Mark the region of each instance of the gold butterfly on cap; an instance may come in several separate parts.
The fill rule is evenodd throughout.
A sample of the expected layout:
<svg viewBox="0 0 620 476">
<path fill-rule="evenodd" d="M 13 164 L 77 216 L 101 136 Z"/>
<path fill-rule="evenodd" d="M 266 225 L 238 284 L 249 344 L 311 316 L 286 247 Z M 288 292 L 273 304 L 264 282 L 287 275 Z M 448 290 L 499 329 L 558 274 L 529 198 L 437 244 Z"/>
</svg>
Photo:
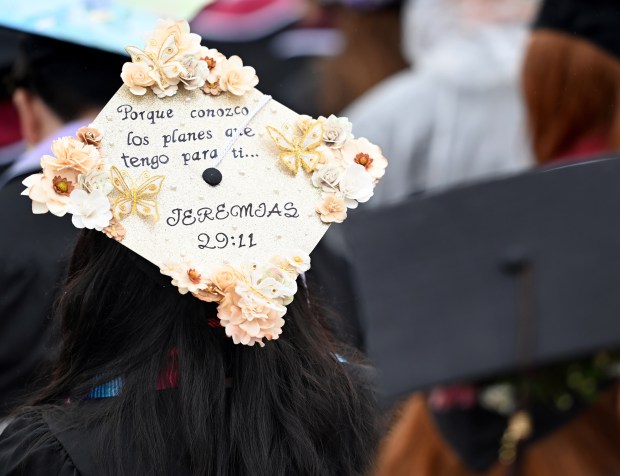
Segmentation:
<svg viewBox="0 0 620 476">
<path fill-rule="evenodd" d="M 112 208 L 113 214 L 115 219 L 120 220 L 122 215 L 129 215 L 135 212 L 145 218 L 151 217 L 157 222 L 160 217 L 157 202 L 157 196 L 161 190 L 165 176 L 161 176 L 148 177 L 147 172 L 143 172 L 140 177 L 140 182 L 138 185 L 129 174 L 121 171 L 116 167 L 112 165 L 111 170 L 112 183 L 114 188 L 121 194 L 115 198 Z"/>
<path fill-rule="evenodd" d="M 180 61 L 174 60 L 179 51 L 179 49 L 174 35 L 169 35 L 158 50 L 151 51 L 152 47 L 157 46 L 156 40 L 152 39 L 151 44 L 146 47 L 146 52 L 134 46 L 127 46 L 125 49 L 131 57 L 133 62 L 146 64 L 149 70 L 148 74 L 157 84 L 160 89 L 165 89 L 169 79 L 173 79 L 179 77 L 188 79 L 189 74 L 187 70 Z"/>
<path fill-rule="evenodd" d="M 316 150 L 322 143 L 323 131 L 323 126 L 321 122 L 315 120 L 300 138 L 287 139 L 282 132 L 268 125 L 267 130 L 271 138 L 279 149 L 283 151 L 279 156 L 279 158 L 293 174 L 297 174 L 300 164 L 307 173 L 313 172 L 321 159 L 323 154 Z"/>
</svg>

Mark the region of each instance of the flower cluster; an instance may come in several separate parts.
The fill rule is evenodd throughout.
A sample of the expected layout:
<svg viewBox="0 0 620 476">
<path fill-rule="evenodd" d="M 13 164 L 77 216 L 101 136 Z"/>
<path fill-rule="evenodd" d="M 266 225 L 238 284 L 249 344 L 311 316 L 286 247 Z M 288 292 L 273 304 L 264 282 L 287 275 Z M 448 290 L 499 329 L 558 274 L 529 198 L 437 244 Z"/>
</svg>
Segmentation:
<svg viewBox="0 0 620 476">
<path fill-rule="evenodd" d="M 324 223 L 341 223 L 347 216 L 347 210 L 356 208 L 358 204 L 368 201 L 374 193 L 374 187 L 384 175 L 387 162 L 379 147 L 362 138 L 355 139 L 352 133 L 352 126 L 347 118 L 340 118 L 333 115 L 326 118 L 322 117 L 317 118 L 322 125 L 323 134 L 322 143 L 316 150 L 321 154 L 321 160 L 313 174 L 312 181 L 313 185 L 322 190 L 322 202 L 315 208 Z M 304 132 L 314 123 L 313 119 L 307 116 L 301 116 L 297 126 Z"/>
<path fill-rule="evenodd" d="M 216 50 L 201 46 L 199 35 L 191 33 L 189 25 L 186 21 L 159 20 L 154 31 L 147 37 L 145 50 L 141 50 L 135 47 L 126 47 L 133 61 L 123 65 L 121 79 L 134 95 L 144 95 L 149 87 L 160 98 L 176 95 L 180 84 L 187 90 L 201 89 L 205 94 L 218 95 L 223 92 L 228 92 L 234 95 L 241 96 L 257 85 L 258 81 L 254 68 L 245 65 L 237 55 L 227 58 Z"/>
<path fill-rule="evenodd" d="M 110 203 L 107 197 L 112 189 L 106 164 L 99 150 L 102 138 L 100 132 L 93 128 L 85 127 L 77 130 L 77 137 L 64 137 L 54 141 L 51 148 L 53 155 L 44 155 L 41 160 L 42 172 L 28 176 L 22 183 L 28 188 L 21 194 L 31 197 L 33 214 L 41 214 L 49 212 L 60 217 L 68 213 L 72 214 L 72 223 L 78 228 L 87 228 L 102 231 L 110 225 L 112 218 Z M 124 231 L 121 224 L 115 224 L 117 239 L 122 239 Z"/>
<path fill-rule="evenodd" d="M 288 256 L 276 256 L 267 264 L 250 263 L 238 269 L 227 266 L 217 270 L 214 274 L 206 275 L 189 263 L 167 263 L 160 269 L 161 273 L 172 278 L 172 282 L 182 294 L 190 293 L 200 300 L 218 303 L 218 318 L 227 335 L 233 339 L 234 343 L 252 346 L 256 343 L 264 347 L 263 339 L 274 340 L 279 337 L 285 322 L 283 317 L 286 313 L 286 305 L 290 304 L 297 290 L 296 277 L 310 268 L 310 258 L 306 255 L 294 253 Z"/>
</svg>

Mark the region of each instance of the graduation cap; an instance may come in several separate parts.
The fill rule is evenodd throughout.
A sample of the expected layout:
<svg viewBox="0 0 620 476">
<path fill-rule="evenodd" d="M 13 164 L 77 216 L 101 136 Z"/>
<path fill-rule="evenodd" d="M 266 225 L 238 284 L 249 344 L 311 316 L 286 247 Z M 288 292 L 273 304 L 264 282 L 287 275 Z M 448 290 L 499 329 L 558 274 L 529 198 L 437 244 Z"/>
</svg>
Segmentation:
<svg viewBox="0 0 620 476">
<path fill-rule="evenodd" d="M 296 278 L 309 268 L 309 255 L 330 225 L 345 220 L 348 210 L 369 199 L 387 164 L 378 147 L 363 139 L 355 139 L 347 118 L 312 118 L 299 115 L 256 89 L 258 78 L 254 69 L 235 56 L 227 57 L 217 51 L 201 46 L 199 36 L 190 32 L 189 23 L 159 20 L 143 46 L 126 46 L 132 61 L 124 64 L 120 73 L 124 83 L 89 127 L 79 130 L 76 137 L 59 138 L 52 146 L 52 154 L 41 158 L 42 172 L 23 180 L 34 213 L 71 214 L 74 226 L 102 231 L 151 263 L 183 294 L 190 293 L 202 301 L 218 303 L 218 320 L 235 343 L 264 345 L 263 339 L 277 339 L 284 324 L 283 316 L 297 289 Z"/>
<path fill-rule="evenodd" d="M 545 0 L 534 24 L 534 29 L 549 29 L 559 31 L 566 34 L 579 36 L 620 59 L 620 4 L 615 0 Z"/>
<path fill-rule="evenodd" d="M 414 198 L 396 206 L 359 213 L 348 221 L 345 230 L 366 330 L 367 350 L 372 361 L 379 367 L 381 393 L 392 401 L 414 391 L 446 383 L 481 379 L 527 366 L 540 365 L 620 346 L 620 293 L 616 292 L 620 277 L 620 190 L 616 184 L 620 173 L 620 160 L 611 159 L 537 171 L 496 181 L 474 185 L 423 198 Z"/>
<path fill-rule="evenodd" d="M 125 55 L 125 46 L 129 44 L 140 44 L 143 34 L 149 31 L 160 16 L 169 16 L 181 19 L 188 19 L 211 1 L 205 0 L 178 0 L 172 3 L 165 0 L 58 0 L 15 2 L 8 0 L 0 0 L 0 26 L 18 31 L 51 38 L 88 47 Z"/>
<path fill-rule="evenodd" d="M 499 460 L 513 465 L 522 447 L 545 436 L 579 414 L 610 383 L 607 364 L 597 352 L 620 348 L 620 294 L 616 291 L 620 278 L 620 191 L 616 183 L 620 173 L 620 160 L 615 158 L 538 171 L 419 198 L 387 208 L 363 212 L 351 218 L 344 229 L 365 329 L 368 355 L 378 368 L 379 385 L 385 404 L 390 404 L 414 391 L 465 382 L 479 383 L 445 391 L 463 391 L 468 403 L 433 411 L 436 426 L 469 469 L 482 472 Z M 432 390 L 430 404 L 438 391 Z"/>
</svg>

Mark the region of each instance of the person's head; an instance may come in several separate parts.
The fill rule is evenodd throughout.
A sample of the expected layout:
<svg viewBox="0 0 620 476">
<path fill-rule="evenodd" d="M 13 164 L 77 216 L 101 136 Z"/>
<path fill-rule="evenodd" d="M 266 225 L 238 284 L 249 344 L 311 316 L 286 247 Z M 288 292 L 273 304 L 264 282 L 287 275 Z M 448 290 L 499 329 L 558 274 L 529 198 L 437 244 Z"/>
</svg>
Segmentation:
<svg viewBox="0 0 620 476">
<path fill-rule="evenodd" d="M 620 4 L 615 0 L 544 0 L 534 25 L 522 75 L 524 91 L 534 149 L 539 163 L 545 163 L 555 159 L 584 156 L 620 150 L 620 34 Z"/>
<path fill-rule="evenodd" d="M 13 99 L 19 114 L 23 137 L 27 143 L 33 145 L 50 135 L 64 124 L 81 118 L 94 117 L 113 95 L 121 84 L 119 72 L 125 59 L 119 55 L 74 44 L 34 35 L 26 35 L 22 38 L 13 74 Z"/>
<path fill-rule="evenodd" d="M 534 149 L 538 163 L 543 164 L 567 154 L 578 142 L 593 136 L 602 136 L 609 150 L 620 150 L 620 60 L 587 41 L 558 31 L 541 29 L 532 34 L 523 70 L 523 85 Z"/>
<path fill-rule="evenodd" d="M 121 376 L 123 383 L 121 395 L 111 399 L 104 410 L 91 416 L 96 421 L 106 421 L 105 430 L 101 430 L 102 447 L 110 447 L 119 455 L 125 450 L 113 430 L 129 422 L 136 445 L 132 457 L 151 461 L 155 469 L 160 468 L 167 454 L 169 434 L 176 434 L 184 451 L 179 458 L 196 475 L 361 475 L 367 468 L 374 444 L 373 400 L 370 390 L 352 377 L 352 364 L 339 362 L 342 352 L 322 322 L 320 313 L 300 282 L 298 293 L 288 310 L 283 333 L 278 340 L 267 342 L 264 348 L 235 345 L 222 328 L 211 327 L 209 318 L 216 317 L 216 307 L 188 295 L 182 295 L 148 262 L 100 232 L 84 231 L 78 241 L 69 271 L 69 278 L 55 313 L 60 325 L 61 342 L 52 380 L 33 403 L 62 406 L 65 401 L 80 402 L 99 383 Z M 157 405 L 157 382 L 165 371 L 174 372 L 175 402 L 163 412 Z M 109 468 L 112 474 L 122 474 L 121 468 Z"/>
</svg>

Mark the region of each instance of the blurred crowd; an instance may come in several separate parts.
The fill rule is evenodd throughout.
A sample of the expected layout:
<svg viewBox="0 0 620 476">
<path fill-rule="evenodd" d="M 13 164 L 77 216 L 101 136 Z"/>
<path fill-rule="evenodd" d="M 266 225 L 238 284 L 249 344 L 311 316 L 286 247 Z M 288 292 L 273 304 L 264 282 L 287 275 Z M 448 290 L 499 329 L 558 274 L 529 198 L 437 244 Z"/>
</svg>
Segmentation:
<svg viewBox="0 0 620 476">
<path fill-rule="evenodd" d="M 408 209 L 465 190 L 486 200 L 484 184 L 614 157 L 620 148 L 620 6 L 611 0 L 219 0 L 202 9 L 191 22 L 192 30 L 203 37 L 203 43 L 227 55 L 237 54 L 257 70 L 261 90 L 302 115 L 349 117 L 356 137 L 365 137 L 380 147 L 390 164 L 366 211 L 354 212 L 351 220 L 367 221 L 368 240 L 372 240 L 372 214 L 399 209 L 398 221 L 412 221 Z M 619 325 L 610 326 L 606 346 L 588 347 L 588 316 L 570 316 L 564 326 L 578 328 L 584 340 L 567 344 L 562 354 L 524 364 L 515 358 L 512 366 L 487 372 L 465 362 L 460 375 L 438 376 L 430 381 L 408 381 L 407 368 L 427 365 L 426 360 L 398 362 L 405 391 L 389 396 L 381 389 L 381 366 L 376 372 L 385 430 L 371 474 L 378 476 L 453 476 L 520 474 L 527 476 L 620 476 L 620 356 Z M 0 433 L 14 410 L 43 380 L 56 351 L 52 343 L 58 332 L 51 320 L 53 305 L 67 273 L 69 256 L 78 233 L 67 219 L 30 214 L 31 202 L 21 195 L 24 177 L 39 170 L 39 158 L 50 149 L 51 140 L 89 124 L 122 83 L 118 73 L 125 58 L 121 53 L 19 31 L 4 22 L 0 13 L 0 69 L 0 222 L 5 227 L 0 240 Z M 313 267 L 307 275 L 308 288 L 329 312 L 336 333 L 373 363 L 373 322 L 384 318 L 367 310 L 383 297 L 366 295 L 349 239 L 363 228 L 344 225 L 331 229 L 312 255 Z M 405 322 L 409 310 L 384 307 Z M 432 360 L 437 341 L 419 353 Z M 398 292 L 416 295 L 404 278 Z M 447 343 L 458 337 L 460 329 L 448 329 Z M 463 302 L 463 326 L 468 325 L 468 306 Z M 563 333 L 561 329 L 541 328 L 540 333 Z M 417 333 L 416 327 L 403 324 L 403 332 Z M 391 250 L 376 249 L 378 261 Z M 442 320 L 430 310 L 426 320 Z M 446 214 L 447 220 L 468 218 Z M 499 308 L 494 319 L 505 319 Z"/>
</svg>

